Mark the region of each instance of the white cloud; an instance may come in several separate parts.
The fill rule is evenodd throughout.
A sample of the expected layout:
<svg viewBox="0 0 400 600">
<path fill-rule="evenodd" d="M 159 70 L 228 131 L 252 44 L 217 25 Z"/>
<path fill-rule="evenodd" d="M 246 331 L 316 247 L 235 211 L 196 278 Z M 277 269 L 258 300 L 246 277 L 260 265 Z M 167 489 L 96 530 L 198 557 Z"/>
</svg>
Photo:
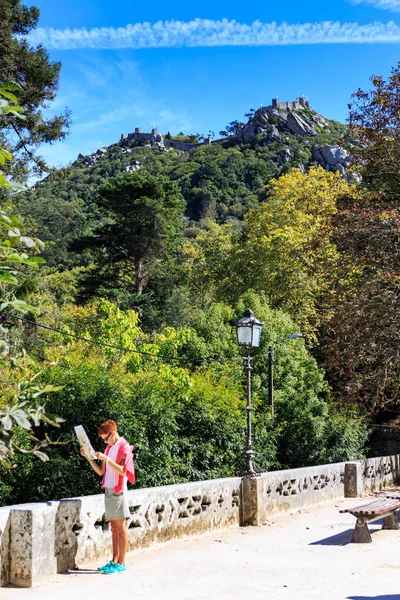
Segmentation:
<svg viewBox="0 0 400 600">
<path fill-rule="evenodd" d="M 400 0 L 348 0 L 353 4 L 366 4 L 371 5 L 377 9 L 388 10 L 392 12 L 400 12 Z"/>
<path fill-rule="evenodd" d="M 355 23 L 343 23 L 330 21 L 289 25 L 256 21 L 249 25 L 232 20 L 223 19 L 218 21 L 202 19 L 195 19 L 189 22 L 177 21 L 160 21 L 152 24 L 148 22 L 133 24 L 117 28 L 69 29 L 38 28 L 27 37 L 32 44 L 42 44 L 49 49 L 67 50 L 88 48 L 105 49 L 128 48 L 133 49 L 220 46 L 262 46 L 361 43 L 391 43 L 400 41 L 400 27 L 392 21 L 386 24 L 378 22 L 362 25 Z M 400 5 L 400 0 L 354 0 L 358 2 L 365 1 L 377 4 Z"/>
</svg>

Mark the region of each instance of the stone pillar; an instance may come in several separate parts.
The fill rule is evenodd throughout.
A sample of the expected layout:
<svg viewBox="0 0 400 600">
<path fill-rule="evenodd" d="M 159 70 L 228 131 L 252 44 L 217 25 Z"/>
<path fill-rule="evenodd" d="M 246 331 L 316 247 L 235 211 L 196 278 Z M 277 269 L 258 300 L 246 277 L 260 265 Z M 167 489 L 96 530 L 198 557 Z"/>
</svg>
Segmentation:
<svg viewBox="0 0 400 600">
<path fill-rule="evenodd" d="M 9 581 L 10 553 L 10 507 L 5 507 L 0 509 L 0 587 L 7 585 Z"/>
<path fill-rule="evenodd" d="M 344 489 L 344 497 L 361 497 L 363 494 L 363 492 L 362 464 L 358 462 L 349 462 L 345 464 Z"/>
<path fill-rule="evenodd" d="M 265 478 L 261 477 L 243 477 L 241 485 L 241 525 L 245 526 L 249 525 L 258 526 L 265 522 L 267 518 L 267 483 Z"/>
<path fill-rule="evenodd" d="M 21 505 L 10 510 L 10 549 L 9 582 L 20 587 L 30 587 L 37 584 L 56 573 L 55 544 L 54 528 L 55 508 L 50 502 L 41 504 Z"/>
<path fill-rule="evenodd" d="M 59 501 L 57 512 L 55 518 L 55 553 L 57 564 L 57 572 L 61 572 L 76 569 L 76 557 L 78 549 L 78 535 L 83 526 L 81 522 L 81 505 L 82 503 L 80 499 L 67 499 Z"/>
</svg>

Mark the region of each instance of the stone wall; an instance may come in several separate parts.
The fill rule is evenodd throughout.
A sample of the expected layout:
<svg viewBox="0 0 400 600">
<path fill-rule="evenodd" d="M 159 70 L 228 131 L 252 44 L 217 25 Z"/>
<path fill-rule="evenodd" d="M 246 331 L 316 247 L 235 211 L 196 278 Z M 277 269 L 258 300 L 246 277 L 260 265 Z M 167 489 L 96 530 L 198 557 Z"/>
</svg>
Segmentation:
<svg viewBox="0 0 400 600">
<path fill-rule="evenodd" d="M 130 512 L 128 520 L 130 550 L 225 527 L 243 525 L 260 525 L 273 513 L 302 508 L 321 503 L 333 498 L 366 494 L 396 483 L 400 474 L 400 454 L 347 463 L 342 463 L 265 473 L 253 478 L 231 478 L 133 490 L 128 491 Z M 109 556 L 111 548 L 111 531 L 104 514 L 104 499 L 102 494 L 91 496 L 0 508 L 0 585 L 12 584 L 24 587 L 35 585 L 56 572 L 62 572 L 88 561 L 101 560 Z"/>
<path fill-rule="evenodd" d="M 223 528 L 233 525 L 239 525 L 240 494 L 241 478 L 230 478 L 135 490 L 129 490 L 128 495 L 131 515 L 128 519 L 129 549 L 142 548 L 149 545 L 189 535 L 201 533 L 212 529 Z M 72 568 L 77 564 L 109 555 L 111 548 L 111 532 L 108 524 L 105 520 L 103 494 L 86 497 L 59 502 L 60 517 L 59 521 L 62 532 L 56 538 L 56 552 L 60 571 Z M 71 532 L 71 522 L 80 529 Z M 65 520 L 65 515 L 71 515 L 69 522 Z"/>
<path fill-rule="evenodd" d="M 378 491 L 398 482 L 400 478 L 400 455 L 394 455 L 390 456 L 369 458 L 359 462 L 361 471 L 360 475 L 362 495 L 366 495 L 372 492 Z"/>
<path fill-rule="evenodd" d="M 208 145 L 208 141 L 207 144 L 205 142 L 202 144 L 198 143 L 180 142 L 172 141 L 171 144 L 175 150 L 181 151 L 183 152 L 187 152 L 202 145 L 207 145 Z"/>
<path fill-rule="evenodd" d="M 242 525 L 259 525 L 266 521 L 270 514 L 306 507 L 324 502 L 330 499 L 344 496 L 345 472 L 345 463 L 339 463 L 288 470 L 276 471 L 264 473 L 259 477 L 244 479 L 242 483 L 242 497 L 246 499 L 242 507 Z"/>
</svg>

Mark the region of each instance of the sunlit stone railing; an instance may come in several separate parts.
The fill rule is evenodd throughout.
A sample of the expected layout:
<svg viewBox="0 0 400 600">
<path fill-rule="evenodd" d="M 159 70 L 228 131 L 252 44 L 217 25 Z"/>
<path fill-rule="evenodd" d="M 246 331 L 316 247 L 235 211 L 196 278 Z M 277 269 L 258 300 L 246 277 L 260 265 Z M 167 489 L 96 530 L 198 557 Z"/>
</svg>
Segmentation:
<svg viewBox="0 0 400 600">
<path fill-rule="evenodd" d="M 134 490 L 128 492 L 129 506 L 131 514 L 127 521 L 129 536 L 129 549 L 141 548 L 149 545 L 184 536 L 205 532 L 212 529 L 223 528 L 240 523 L 240 500 L 241 478 L 230 478 Z M 73 568 L 77 564 L 96 559 L 111 552 L 111 531 L 104 513 L 104 498 L 102 494 L 59 502 L 56 521 L 55 553 L 57 558 L 57 567 L 59 571 Z"/>
<path fill-rule="evenodd" d="M 247 501 L 243 504 L 242 515 L 242 524 L 247 525 L 259 525 L 266 520 L 269 514 L 305 507 L 344 495 L 345 462 L 325 465 L 264 473 L 260 477 L 243 479 L 242 489 Z"/>
<path fill-rule="evenodd" d="M 129 551 L 174 539 L 232 526 L 245 525 L 261 525 L 271 514 L 310 506 L 343 496 L 360 496 L 396 483 L 400 475 L 400 455 L 340 463 L 264 473 L 254 478 L 229 478 L 134 490 L 128 492 L 130 515 L 127 521 L 129 536 Z M 104 496 L 98 495 L 47 502 L 11 506 L 0 508 L 0 585 L 12 584 L 28 588 L 57 572 L 62 572 L 87 562 L 109 557 L 111 550 L 111 530 L 104 513 Z"/>
</svg>

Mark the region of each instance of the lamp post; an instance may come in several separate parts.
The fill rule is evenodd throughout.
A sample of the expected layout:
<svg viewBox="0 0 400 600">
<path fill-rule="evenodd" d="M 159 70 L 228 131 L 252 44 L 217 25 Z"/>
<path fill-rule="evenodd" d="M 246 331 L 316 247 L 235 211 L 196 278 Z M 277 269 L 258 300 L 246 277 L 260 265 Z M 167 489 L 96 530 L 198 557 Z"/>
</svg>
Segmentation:
<svg viewBox="0 0 400 600">
<path fill-rule="evenodd" d="M 244 367 L 246 378 L 247 402 L 246 404 L 247 418 L 246 453 L 245 454 L 246 460 L 246 467 L 244 476 L 253 477 L 257 475 L 253 462 L 255 453 L 253 449 L 252 430 L 251 379 L 252 364 L 251 349 L 259 346 L 263 322 L 257 321 L 252 310 L 248 309 L 243 312 L 243 317 L 236 322 L 237 339 L 239 346 L 247 347 L 247 356 L 243 357 L 244 363 Z"/>
<path fill-rule="evenodd" d="M 278 343 L 280 343 L 289 339 L 294 339 L 302 337 L 302 333 L 294 333 L 279 339 L 272 343 L 268 348 L 268 371 L 269 375 L 268 382 L 268 403 L 271 407 L 271 413 L 272 419 L 274 416 L 274 393 L 273 374 L 274 352 L 274 346 Z"/>
</svg>

